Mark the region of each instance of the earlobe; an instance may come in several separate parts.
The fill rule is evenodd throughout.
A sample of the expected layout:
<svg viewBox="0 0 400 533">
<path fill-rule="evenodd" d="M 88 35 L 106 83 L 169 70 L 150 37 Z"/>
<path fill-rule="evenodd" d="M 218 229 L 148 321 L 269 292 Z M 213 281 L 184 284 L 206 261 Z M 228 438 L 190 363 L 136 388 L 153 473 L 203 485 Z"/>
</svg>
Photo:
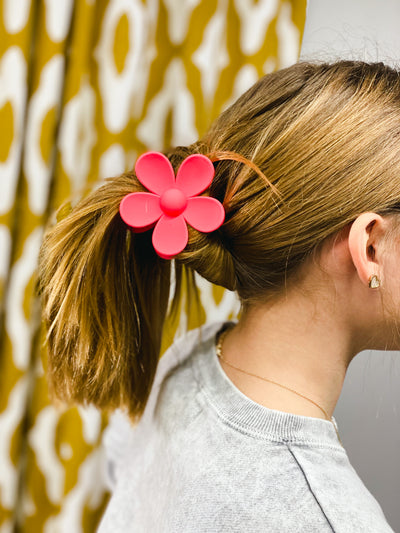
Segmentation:
<svg viewBox="0 0 400 533">
<path fill-rule="evenodd" d="M 378 229 L 384 222 L 383 218 L 379 215 L 372 212 L 360 214 L 351 225 L 348 237 L 348 241 L 349 251 L 354 265 L 357 271 L 359 277 L 363 284 L 367 285 L 371 288 L 379 288 L 379 267 L 376 250 L 378 233 Z M 377 277 L 373 278 L 374 274 Z"/>
</svg>

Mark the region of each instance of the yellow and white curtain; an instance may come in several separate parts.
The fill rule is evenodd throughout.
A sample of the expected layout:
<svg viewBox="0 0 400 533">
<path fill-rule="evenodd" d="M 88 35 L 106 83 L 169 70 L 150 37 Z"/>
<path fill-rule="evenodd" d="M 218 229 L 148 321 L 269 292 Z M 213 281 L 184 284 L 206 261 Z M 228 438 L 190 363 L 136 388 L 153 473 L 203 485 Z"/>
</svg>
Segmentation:
<svg viewBox="0 0 400 533">
<path fill-rule="evenodd" d="M 307 0 L 0 0 L 0 533 L 77 533 L 94 531 L 109 497 L 104 484 L 104 458 L 100 442 L 107 419 L 94 408 L 57 408 L 49 403 L 44 369 L 46 362 L 41 346 L 44 338 L 35 288 L 35 271 L 44 224 L 56 208 L 85 184 L 132 168 L 137 155 L 148 149 L 161 150 L 171 145 L 188 144 L 202 135 L 213 118 L 263 74 L 289 65 L 298 60 Z M 196 327 L 207 320 L 231 316 L 237 307 L 236 299 L 227 291 L 201 283 L 201 296 L 204 312 L 202 316 L 188 317 L 183 310 L 181 324 L 171 325 L 165 336 L 164 349 L 169 345 L 179 325 Z"/>
</svg>

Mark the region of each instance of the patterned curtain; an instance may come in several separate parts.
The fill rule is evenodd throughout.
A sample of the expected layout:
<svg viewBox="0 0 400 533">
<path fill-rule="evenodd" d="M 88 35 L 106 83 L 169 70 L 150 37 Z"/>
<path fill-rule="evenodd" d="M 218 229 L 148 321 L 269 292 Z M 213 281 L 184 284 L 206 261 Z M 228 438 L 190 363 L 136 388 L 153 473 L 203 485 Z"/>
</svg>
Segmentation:
<svg viewBox="0 0 400 533">
<path fill-rule="evenodd" d="M 48 400 L 39 305 L 35 292 L 35 273 L 44 224 L 66 198 L 78 193 L 84 185 L 132 168 L 137 155 L 148 149 L 161 150 L 170 145 L 189 144 L 204 133 L 211 120 L 263 74 L 289 65 L 298 60 L 307 0 L 0 0 L 0 405 L 0 533 L 74 533 L 94 531 L 109 497 L 104 482 L 104 455 L 100 442 L 107 418 L 94 408 L 54 406 Z M 163 351 L 180 328 L 195 327 L 207 321 L 232 316 L 238 311 L 234 294 L 200 280 L 200 294 L 204 311 L 201 316 L 188 316 L 183 307 L 179 324 L 170 324 L 165 333 Z"/>
</svg>

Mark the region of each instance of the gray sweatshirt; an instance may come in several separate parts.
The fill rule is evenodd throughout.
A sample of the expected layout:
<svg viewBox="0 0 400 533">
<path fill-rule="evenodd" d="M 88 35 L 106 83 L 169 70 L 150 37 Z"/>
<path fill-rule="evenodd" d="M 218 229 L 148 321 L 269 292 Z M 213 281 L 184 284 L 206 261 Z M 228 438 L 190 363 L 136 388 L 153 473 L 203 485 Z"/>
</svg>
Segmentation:
<svg viewBox="0 0 400 533">
<path fill-rule="evenodd" d="M 271 409 L 256 403 L 241 392 L 229 379 L 220 364 L 215 349 L 215 335 L 225 323 L 215 322 L 190 332 L 176 341 L 161 358 L 149 400 L 143 416 L 135 427 L 131 426 L 125 414 L 118 410 L 112 417 L 103 439 L 107 455 L 107 476 L 112 495 L 96 533 L 203 533 L 207 532 L 276 533 L 393 533 L 379 504 L 363 483 L 352 466 L 331 422 L 318 418 L 302 416 Z"/>
</svg>

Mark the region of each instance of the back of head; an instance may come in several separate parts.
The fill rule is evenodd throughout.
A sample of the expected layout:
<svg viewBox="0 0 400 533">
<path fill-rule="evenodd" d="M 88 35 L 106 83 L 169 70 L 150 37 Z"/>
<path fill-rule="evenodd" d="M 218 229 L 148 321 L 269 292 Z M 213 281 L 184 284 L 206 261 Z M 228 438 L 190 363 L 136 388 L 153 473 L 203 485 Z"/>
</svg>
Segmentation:
<svg viewBox="0 0 400 533">
<path fill-rule="evenodd" d="M 302 62 L 263 77 L 216 120 L 204 140 L 208 151 L 231 150 L 249 159 L 262 171 L 266 179 L 260 179 L 250 167 L 229 160 L 216 163 L 216 175 L 209 194 L 222 200 L 227 213 L 225 222 L 218 232 L 218 240 L 233 258 L 231 275 L 227 277 L 223 265 L 213 264 L 209 253 L 203 254 L 202 273 L 221 285 L 237 290 L 242 303 L 264 299 L 282 288 L 306 257 L 327 237 L 341 228 L 365 210 L 386 210 L 398 202 L 400 189 L 398 175 L 400 156 L 398 151 L 400 88 L 400 74 L 381 63 L 371 64 L 360 62 L 344 61 L 331 64 L 313 64 Z M 278 189 L 280 196 L 274 193 L 267 180 Z M 185 250 L 182 256 L 190 260 Z M 198 270 L 200 265 L 191 263 Z"/>
<path fill-rule="evenodd" d="M 225 208 L 225 221 L 218 230 L 206 234 L 189 227 L 189 245 L 172 262 L 177 280 L 172 309 L 176 309 L 182 287 L 182 273 L 193 284 L 195 271 L 212 282 L 237 292 L 242 304 L 248 306 L 278 295 L 296 276 L 300 267 L 325 239 L 341 229 L 364 211 L 389 212 L 396 207 L 400 196 L 400 154 L 397 147 L 400 130 L 400 73 L 382 63 L 366 63 L 358 61 L 339 61 L 331 64 L 302 62 L 263 77 L 217 118 L 203 138 L 193 145 L 170 150 L 166 154 L 176 170 L 186 156 L 195 153 L 205 154 L 214 162 L 215 176 L 206 194 L 218 199 Z M 126 407 L 132 418 L 141 416 L 151 389 L 159 356 L 162 330 L 168 308 L 171 261 L 159 258 L 151 245 L 151 231 L 134 234 L 119 216 L 119 205 L 125 194 L 145 190 L 132 172 L 108 180 L 74 207 L 71 213 L 47 232 L 41 250 L 39 272 L 44 318 L 48 329 L 49 371 L 50 392 L 64 400 L 94 404 L 103 408 Z"/>
</svg>

